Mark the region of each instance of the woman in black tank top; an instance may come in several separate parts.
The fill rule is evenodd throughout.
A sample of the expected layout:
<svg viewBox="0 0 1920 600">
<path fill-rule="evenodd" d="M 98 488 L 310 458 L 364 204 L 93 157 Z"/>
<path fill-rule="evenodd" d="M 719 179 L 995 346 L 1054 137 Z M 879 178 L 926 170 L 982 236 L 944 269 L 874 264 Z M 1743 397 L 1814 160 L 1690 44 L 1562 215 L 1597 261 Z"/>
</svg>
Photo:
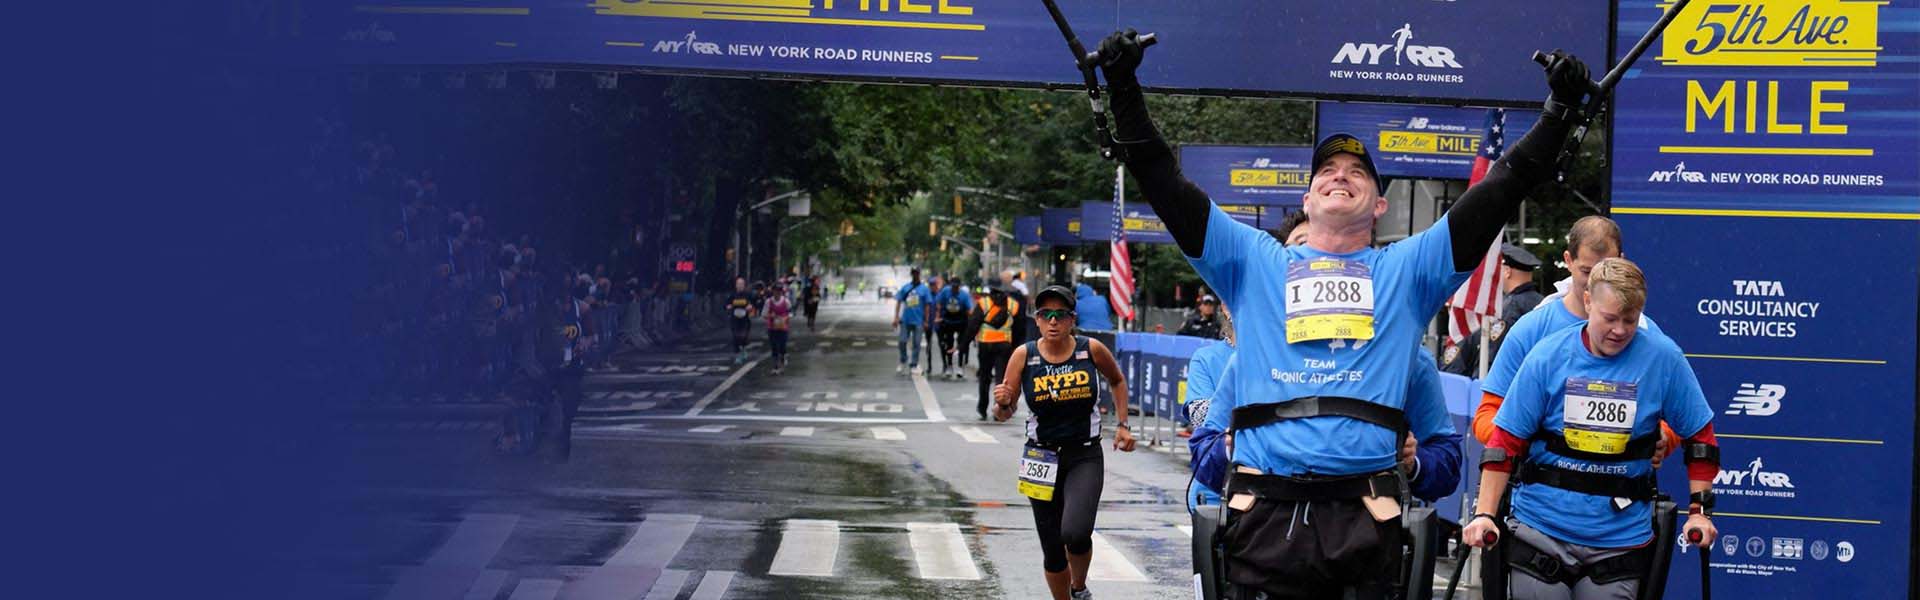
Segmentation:
<svg viewBox="0 0 1920 600">
<path fill-rule="evenodd" d="M 1071 335 L 1075 323 L 1073 294 L 1064 287 L 1050 286 L 1035 295 L 1035 320 L 1042 337 L 1015 348 L 1006 367 L 1004 381 L 993 390 L 995 420 L 1004 422 L 1013 415 L 1016 399 L 1024 397 L 1030 413 L 1026 426 L 1027 438 L 1018 474 L 1020 493 L 1029 497 L 1043 550 L 1045 579 L 1055 600 L 1087 600 L 1093 597 L 1085 587 L 1091 556 L 1091 536 L 1104 478 L 1104 460 L 1100 446 L 1101 418 L 1098 409 L 1102 380 L 1113 399 L 1117 418 L 1113 448 L 1131 453 L 1136 443 L 1126 422 L 1128 399 L 1125 379 L 1110 350 L 1097 340 Z"/>
</svg>

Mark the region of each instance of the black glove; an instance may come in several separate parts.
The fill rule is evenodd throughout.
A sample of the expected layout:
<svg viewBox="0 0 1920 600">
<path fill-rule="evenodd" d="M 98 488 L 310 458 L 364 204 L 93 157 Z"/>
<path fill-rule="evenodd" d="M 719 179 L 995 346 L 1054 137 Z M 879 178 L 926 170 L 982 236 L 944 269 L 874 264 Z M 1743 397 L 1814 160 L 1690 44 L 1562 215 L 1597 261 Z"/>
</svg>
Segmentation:
<svg viewBox="0 0 1920 600">
<path fill-rule="evenodd" d="M 1576 57 L 1556 49 L 1550 56 L 1546 69 L 1550 90 L 1549 103 L 1557 103 L 1576 108 L 1584 104 L 1585 97 L 1591 90 L 1592 84 L 1588 67 Z"/>
<path fill-rule="evenodd" d="M 1098 50 L 1099 63 L 1110 86 L 1132 85 L 1137 86 L 1138 82 L 1135 72 L 1144 58 L 1144 49 L 1137 41 L 1138 32 L 1130 28 L 1122 32 L 1115 32 L 1106 37 L 1101 43 Z"/>
</svg>

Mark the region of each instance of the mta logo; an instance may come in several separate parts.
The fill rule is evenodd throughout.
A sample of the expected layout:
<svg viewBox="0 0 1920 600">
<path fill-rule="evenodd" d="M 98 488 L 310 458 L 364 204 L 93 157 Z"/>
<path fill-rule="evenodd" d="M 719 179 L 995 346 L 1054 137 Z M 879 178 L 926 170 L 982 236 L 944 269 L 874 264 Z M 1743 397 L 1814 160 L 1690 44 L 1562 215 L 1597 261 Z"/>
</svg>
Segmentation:
<svg viewBox="0 0 1920 600">
<path fill-rule="evenodd" d="M 1426 46 L 1409 44 L 1408 40 L 1414 37 L 1409 23 L 1392 33 L 1393 43 L 1364 43 L 1348 42 L 1333 56 L 1332 63 L 1379 65 L 1382 57 L 1391 49 L 1393 64 L 1398 67 L 1410 62 L 1415 67 L 1463 69 L 1455 59 L 1455 54 L 1451 49 L 1443 46 Z"/>
<path fill-rule="evenodd" d="M 1785 392 L 1784 386 L 1775 384 L 1759 384 L 1743 383 L 1735 393 L 1725 414 L 1732 415 L 1759 416 L 1770 416 L 1777 413 L 1781 408 Z"/>
<path fill-rule="evenodd" d="M 1706 183 L 1706 177 L 1700 172 L 1687 170 L 1683 161 L 1671 170 L 1653 172 L 1648 179 L 1649 182 L 1672 182 L 1677 181 L 1687 183 Z"/>
<path fill-rule="evenodd" d="M 1778 488 L 1794 489 L 1789 477 L 1786 473 L 1764 471 L 1762 458 L 1756 457 L 1749 465 L 1749 469 L 1742 471 L 1731 471 L 1721 470 L 1713 481 L 1716 486 L 1736 486 Z"/>
</svg>

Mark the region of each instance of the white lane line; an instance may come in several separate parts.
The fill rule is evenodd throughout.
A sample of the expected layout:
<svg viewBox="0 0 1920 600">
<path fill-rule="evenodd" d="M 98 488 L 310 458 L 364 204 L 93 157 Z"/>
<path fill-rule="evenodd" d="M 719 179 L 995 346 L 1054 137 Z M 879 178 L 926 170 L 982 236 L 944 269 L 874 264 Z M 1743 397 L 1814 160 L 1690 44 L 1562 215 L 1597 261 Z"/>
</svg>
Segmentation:
<svg viewBox="0 0 1920 600">
<path fill-rule="evenodd" d="M 849 344 L 853 347 L 864 347 L 868 345 L 868 342 L 864 340 L 858 340 Z"/>
<path fill-rule="evenodd" d="M 990 434 L 985 432 L 976 426 L 957 426 L 950 426 L 950 430 L 963 437 L 969 443 L 996 444 L 1000 442 Z"/>
<path fill-rule="evenodd" d="M 888 441 L 902 441 L 906 439 L 906 435 L 901 429 L 894 427 L 875 427 L 871 428 L 874 439 Z"/>
<path fill-rule="evenodd" d="M 581 414 L 638 411 L 648 410 L 658 406 L 658 402 L 646 401 L 616 405 L 594 406 L 589 407 L 583 406 L 576 411 Z"/>
<path fill-rule="evenodd" d="M 702 578 L 701 582 L 692 594 L 688 600 L 721 600 L 735 575 L 734 571 L 709 571 Z"/>
<path fill-rule="evenodd" d="M 948 522 L 944 523 L 913 522 L 908 524 L 910 544 L 918 570 L 918 577 L 924 579 L 957 579 L 978 580 L 980 576 L 962 537 L 958 524 Z"/>
<path fill-rule="evenodd" d="M 1092 556 L 1088 571 L 1088 579 L 1106 581 L 1141 582 L 1149 581 L 1147 577 L 1121 554 L 1119 550 L 1102 534 L 1095 532 L 1092 536 Z"/>
<path fill-rule="evenodd" d="M 839 522 L 830 520 L 791 519 L 784 522 L 781 540 L 769 570 L 769 575 L 825 577 L 832 576 L 840 537 Z"/>
<path fill-rule="evenodd" d="M 423 564 L 429 567 L 461 567 L 476 568 L 485 567 L 505 543 L 516 525 L 519 517 L 512 514 L 477 513 L 465 516 L 453 533 Z"/>
<path fill-rule="evenodd" d="M 540 579 L 522 579 L 516 586 L 508 600 L 553 600 L 558 594 L 563 584 L 562 580 Z"/>
<path fill-rule="evenodd" d="M 912 378 L 921 401 L 924 414 L 929 422 L 942 422 L 947 420 L 939 405 L 938 400 L 931 387 L 924 376 L 919 374 L 914 374 Z"/>
<path fill-rule="evenodd" d="M 493 600 L 504 585 L 509 573 L 503 570 L 490 570 L 483 571 L 464 595 L 463 600 Z"/>
<path fill-rule="evenodd" d="M 733 425 L 717 425 L 706 425 L 692 428 L 687 431 L 692 433 L 721 433 L 733 427 Z"/>
<path fill-rule="evenodd" d="M 690 571 L 675 569 L 668 569 L 663 571 L 643 600 L 674 600 L 684 586 L 690 575 Z"/>
<path fill-rule="evenodd" d="M 1177 529 L 1182 532 L 1182 534 L 1189 538 L 1192 537 L 1194 532 L 1192 527 L 1189 525 L 1176 525 Z"/>
<path fill-rule="evenodd" d="M 789 426 L 782 429 L 779 435 L 789 437 L 810 437 L 814 434 L 815 428 L 811 427 Z"/>
<path fill-rule="evenodd" d="M 749 362 L 700 399 L 684 416 L 691 417 L 699 415 L 703 410 L 745 375 L 752 370 L 760 363 L 759 358 Z"/>
<path fill-rule="evenodd" d="M 828 340 L 826 341 L 821 341 L 816 344 L 815 348 L 819 349 L 823 349 L 830 348 L 834 345 L 833 341 Z"/>
<path fill-rule="evenodd" d="M 620 551 L 606 561 L 607 566 L 636 567 L 665 567 L 683 547 L 701 519 L 699 515 L 665 513 L 661 514 L 649 514 L 635 529 L 634 533 Z"/>
</svg>

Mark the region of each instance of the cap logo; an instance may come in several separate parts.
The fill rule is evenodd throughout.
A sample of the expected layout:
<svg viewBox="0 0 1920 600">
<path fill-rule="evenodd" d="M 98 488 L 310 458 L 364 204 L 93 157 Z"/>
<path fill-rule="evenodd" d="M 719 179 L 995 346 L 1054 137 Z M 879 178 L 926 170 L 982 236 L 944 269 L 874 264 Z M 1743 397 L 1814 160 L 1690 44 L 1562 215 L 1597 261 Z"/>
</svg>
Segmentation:
<svg viewBox="0 0 1920 600">
<path fill-rule="evenodd" d="M 1325 153 L 1329 154 L 1334 153 L 1348 153 L 1363 156 L 1367 154 L 1366 149 L 1363 144 L 1356 139 L 1350 138 L 1341 138 L 1332 141 L 1329 143 Z"/>
</svg>

